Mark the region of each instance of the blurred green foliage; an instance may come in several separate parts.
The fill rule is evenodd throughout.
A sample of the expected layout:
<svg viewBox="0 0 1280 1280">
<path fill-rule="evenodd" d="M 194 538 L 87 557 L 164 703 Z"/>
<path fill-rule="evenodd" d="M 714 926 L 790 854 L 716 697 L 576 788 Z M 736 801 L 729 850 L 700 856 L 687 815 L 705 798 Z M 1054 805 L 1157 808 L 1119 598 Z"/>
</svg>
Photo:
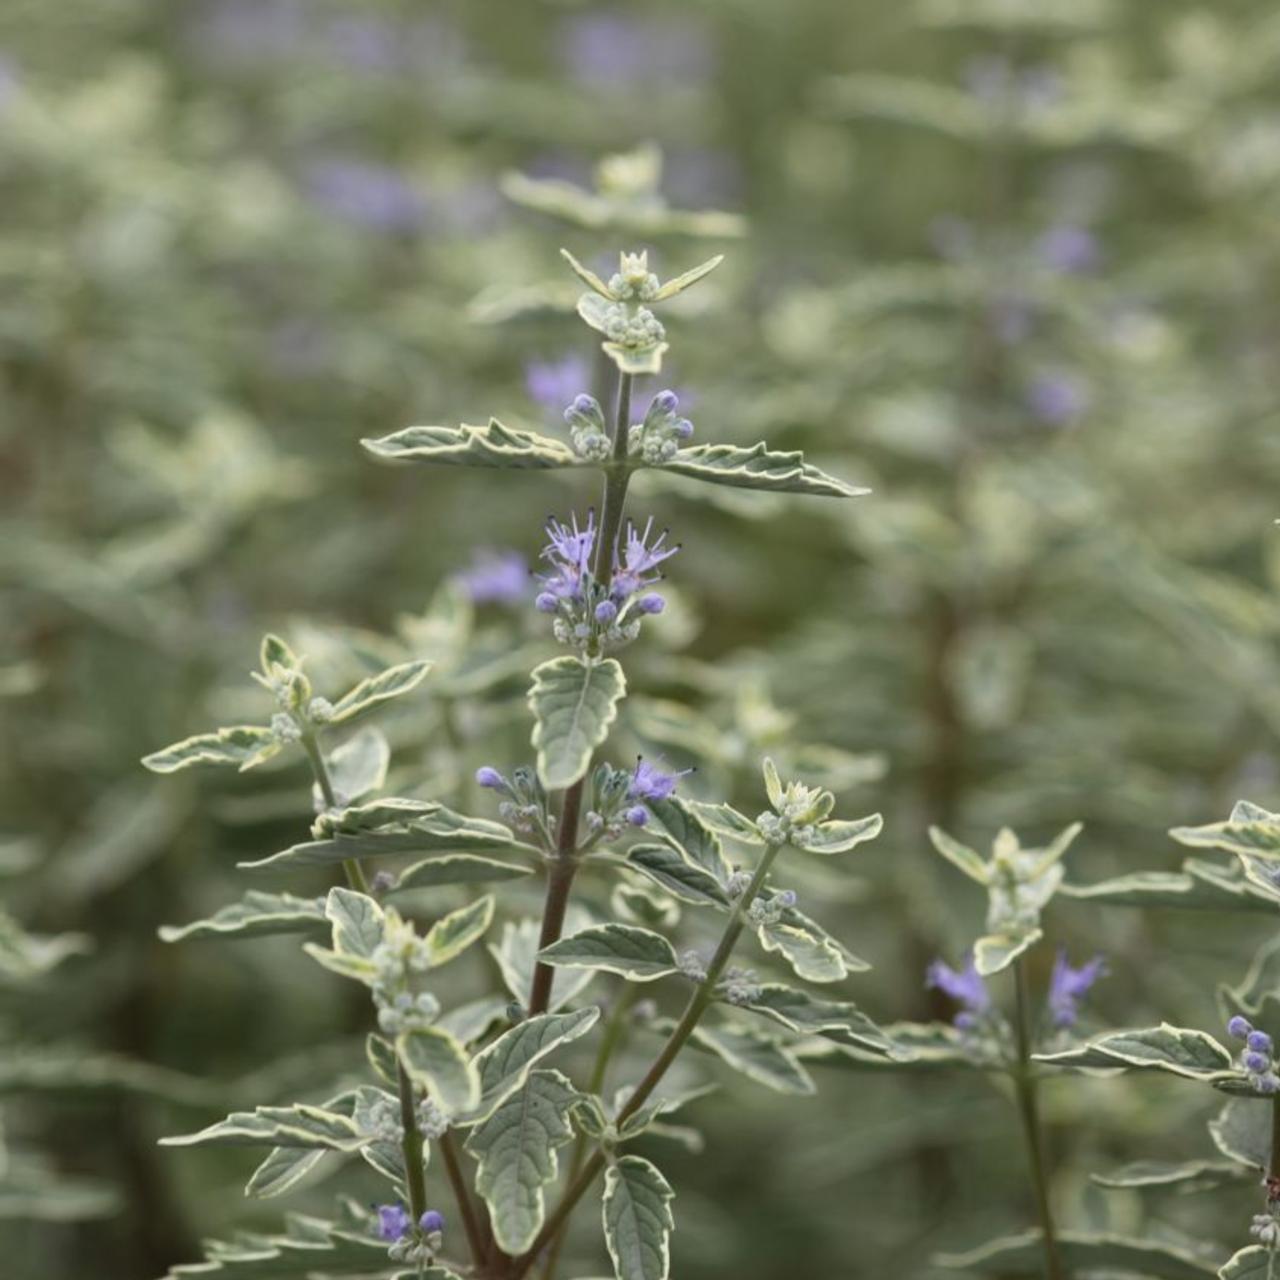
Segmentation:
<svg viewBox="0 0 1280 1280">
<path fill-rule="evenodd" d="M 0 13 L 0 848 L 7 910 L 40 935 L 76 935 L 64 963 L 0 986 L 0 1077 L 10 1163 L 0 1194 L 5 1275 L 136 1280 L 195 1257 L 200 1235 L 278 1221 L 278 1205 L 245 1205 L 239 1155 L 161 1151 L 154 1140 L 236 1105 L 325 1089 L 349 1064 L 364 1012 L 277 938 L 218 947 L 160 942 L 156 928 L 208 914 L 237 894 L 232 864 L 284 847 L 307 817 L 302 770 L 178 785 L 148 778 L 138 757 L 186 732 L 254 715 L 235 676 L 268 626 L 289 636 L 323 689 L 412 651 L 438 662 L 424 697 L 392 718 L 393 772 L 424 792 L 463 800 L 475 765 L 528 752 L 522 688 L 547 639 L 528 612 L 469 602 L 448 584 L 480 545 L 535 554 L 542 516 L 592 499 L 572 472 L 530 486 L 459 470 L 409 474 L 373 465 L 356 442 L 417 422 L 557 426 L 560 404 L 536 399 L 562 360 L 579 359 L 581 391 L 598 379 L 557 254 L 649 248 L 664 277 L 716 251 L 729 257 L 682 313 L 667 380 L 688 394 L 699 440 L 795 448 L 874 497 L 790 505 L 640 476 L 636 495 L 685 542 L 671 610 L 629 660 L 625 734 L 753 803 L 762 751 L 846 795 L 850 813 L 883 808 L 887 830 L 850 880 L 824 868 L 802 882 L 874 966 L 848 993 L 882 1020 L 946 1015 L 922 982 L 934 954 L 954 959 L 980 928 L 980 895 L 960 896 L 923 834 L 933 822 L 982 848 L 1005 822 L 1040 837 L 1082 819 L 1070 880 L 1181 865 L 1166 828 L 1218 818 L 1240 794 L 1277 809 L 1280 405 L 1276 372 L 1280 22 L 1271 4 L 1056 0 L 815 0 L 616 4 L 298 0 L 110 0 L 57 4 L 12 0 Z M 728 1089 L 706 1103 L 707 1153 L 682 1161 L 676 1274 L 929 1276 L 931 1255 L 1026 1225 L 1030 1212 L 1011 1110 L 975 1076 L 874 1076 L 820 1069 L 820 1102 Z M 1061 1078 L 1044 1098 L 1062 1208 L 1076 1224 L 1234 1241 L 1243 1229 L 1225 1196 L 1168 1210 L 1091 1186 L 1087 1174 L 1131 1159 L 1200 1156 L 1212 1101 L 1160 1081 Z M 1214 986 L 1238 978 L 1266 924 L 1057 900 L 1045 931 L 1079 954 L 1107 952 L 1113 973 L 1092 1001 L 1097 1025 L 1215 1025 Z M 625 164 L 567 221 L 562 182 L 593 189 L 599 160 L 653 140 L 671 208 L 741 216 L 668 217 Z M 53 1179 L 66 1211 L 34 1211 Z"/>
</svg>

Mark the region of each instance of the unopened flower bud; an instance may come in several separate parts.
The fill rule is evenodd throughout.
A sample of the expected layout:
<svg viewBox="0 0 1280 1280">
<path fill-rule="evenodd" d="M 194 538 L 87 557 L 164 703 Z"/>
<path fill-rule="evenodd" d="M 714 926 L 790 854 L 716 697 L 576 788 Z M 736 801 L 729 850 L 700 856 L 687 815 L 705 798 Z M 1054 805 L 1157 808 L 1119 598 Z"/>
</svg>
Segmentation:
<svg viewBox="0 0 1280 1280">
<path fill-rule="evenodd" d="M 475 781 L 481 788 L 497 789 L 503 787 L 505 783 L 503 776 L 494 768 L 489 766 L 483 766 L 475 773 Z"/>
</svg>

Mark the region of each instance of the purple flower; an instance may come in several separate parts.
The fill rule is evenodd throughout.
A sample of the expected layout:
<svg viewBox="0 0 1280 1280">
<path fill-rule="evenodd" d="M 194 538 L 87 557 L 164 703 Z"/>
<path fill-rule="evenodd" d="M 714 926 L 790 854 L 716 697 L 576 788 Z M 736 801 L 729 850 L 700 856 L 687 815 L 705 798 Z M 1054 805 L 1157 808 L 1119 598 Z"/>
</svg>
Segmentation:
<svg viewBox="0 0 1280 1280">
<path fill-rule="evenodd" d="M 1074 1026 L 1078 1018 L 1078 1005 L 1096 981 L 1106 973 L 1105 959 L 1099 955 L 1079 968 L 1072 968 L 1067 959 L 1066 953 L 1063 949 L 1058 954 L 1051 977 L 1048 1004 L 1054 1026 L 1060 1028 Z"/>
<path fill-rule="evenodd" d="M 989 312 L 992 328 L 998 340 L 1005 346 L 1015 346 L 1029 338 L 1034 322 L 1034 310 L 1029 300 L 1023 297 L 1009 295 L 993 300 Z"/>
<path fill-rule="evenodd" d="M 706 80 L 713 69 L 713 52 L 704 28 L 698 22 L 631 15 L 620 11 L 588 13 L 569 19 L 562 28 L 562 55 L 569 74 L 583 86 L 599 90 L 626 88 L 661 80 L 686 83 Z"/>
<path fill-rule="evenodd" d="M 311 199 L 320 207 L 340 220 L 369 231 L 387 234 L 412 232 L 420 229 L 427 215 L 426 201 L 421 192 L 397 170 L 356 157 L 336 156 L 311 163 L 304 176 L 304 185 Z"/>
<path fill-rule="evenodd" d="M 639 531 L 629 520 L 625 544 L 621 554 L 617 556 L 611 584 L 611 594 L 620 599 L 631 597 L 639 590 L 660 580 L 661 576 L 653 571 L 680 549 L 679 544 L 666 547 L 667 530 L 662 530 L 650 546 L 653 521 L 650 517 L 643 531 Z"/>
<path fill-rule="evenodd" d="M 497 770 L 490 766 L 483 766 L 476 771 L 475 778 L 476 784 L 483 788 L 496 789 L 505 788 L 505 779 Z"/>
<path fill-rule="evenodd" d="M 675 791 L 679 779 L 692 771 L 688 769 L 672 773 L 667 773 L 648 762 L 642 757 L 638 757 L 629 787 L 628 794 L 631 798 L 649 801 L 660 801 L 669 798 Z"/>
<path fill-rule="evenodd" d="M 1271 1036 L 1264 1031 L 1254 1030 L 1247 1034 L 1247 1047 L 1251 1051 L 1269 1056 L 1273 1050 L 1273 1042 Z"/>
<path fill-rule="evenodd" d="M 1051 270 L 1063 274 L 1079 274 L 1088 272 L 1098 265 L 1100 258 L 1099 246 L 1093 234 L 1085 228 L 1071 224 L 1058 224 L 1045 231 L 1036 242 L 1035 251 L 1040 261 Z"/>
<path fill-rule="evenodd" d="M 327 33 L 329 43 L 335 56 L 351 70 L 361 72 L 384 73 L 398 70 L 405 62 L 403 45 L 404 33 L 393 24 L 374 17 L 351 14 L 335 18 L 329 23 Z"/>
<path fill-rule="evenodd" d="M 392 1242 L 400 1240 L 412 1229 L 412 1219 L 402 1204 L 378 1206 L 377 1210 L 378 1218 L 377 1231 L 380 1238 L 385 1241 Z"/>
<path fill-rule="evenodd" d="M 1244 1040 L 1253 1032 L 1252 1024 L 1242 1016 L 1236 1015 L 1231 1018 L 1227 1025 L 1227 1031 L 1233 1038 Z"/>
<path fill-rule="evenodd" d="M 591 375 L 590 367 L 583 356 L 573 355 L 559 360 L 531 360 L 525 367 L 525 389 L 531 400 L 550 410 L 558 410 L 573 399 L 579 390 L 587 386 Z"/>
<path fill-rule="evenodd" d="M 595 613 L 596 621 L 606 625 L 616 619 L 618 612 L 617 605 L 611 600 L 605 600 L 596 606 Z"/>
<path fill-rule="evenodd" d="M 991 1008 L 991 999 L 982 976 L 978 973 L 972 955 L 968 954 L 965 958 L 964 968 L 958 972 L 941 960 L 935 960 L 926 970 L 926 986 L 940 991 L 963 1006 L 963 1010 L 957 1014 L 954 1020 L 955 1025 L 963 1029 L 971 1029 Z"/>
<path fill-rule="evenodd" d="M 1246 1070 L 1255 1075 L 1259 1075 L 1265 1072 L 1270 1065 L 1269 1055 L 1256 1052 L 1248 1051 L 1243 1054 L 1242 1061 Z"/>
<path fill-rule="evenodd" d="M 586 524 L 580 527 L 575 513 L 571 516 L 572 525 L 566 525 L 552 517 L 547 522 L 546 531 L 549 541 L 540 555 L 551 565 L 551 572 L 539 576 L 544 588 L 536 603 L 544 611 L 552 611 L 559 600 L 575 600 L 581 597 L 584 577 L 589 573 L 597 535 L 594 511 L 588 513 Z M 549 596 L 552 609 L 547 609 L 546 602 Z"/>
<path fill-rule="evenodd" d="M 1069 372 L 1057 371 L 1039 374 L 1033 379 L 1027 392 L 1027 404 L 1033 415 L 1041 421 L 1052 426 L 1062 426 L 1083 415 L 1089 408 L 1091 399 L 1087 383 Z"/>
<path fill-rule="evenodd" d="M 419 1226 L 424 1233 L 429 1234 L 443 1232 L 445 1225 L 445 1220 L 442 1214 L 437 1210 L 426 1210 L 419 1220 Z"/>
<path fill-rule="evenodd" d="M 665 599 L 660 594 L 650 593 L 641 597 L 637 602 L 638 609 L 644 614 L 660 614 L 665 608 Z"/>
<path fill-rule="evenodd" d="M 523 555 L 512 549 L 481 549 L 475 552 L 470 566 L 454 577 L 475 604 L 519 604 L 527 599 L 529 592 L 529 567 Z"/>
<path fill-rule="evenodd" d="M 306 14 L 299 0 L 219 0 L 200 5 L 194 12 L 187 38 L 203 61 L 230 66 L 253 66 L 290 55 L 305 39 Z"/>
<path fill-rule="evenodd" d="M 642 805 L 636 805 L 628 808 L 625 812 L 625 816 L 628 823 L 637 827 L 641 827 L 647 824 L 649 816 L 647 809 Z"/>
</svg>

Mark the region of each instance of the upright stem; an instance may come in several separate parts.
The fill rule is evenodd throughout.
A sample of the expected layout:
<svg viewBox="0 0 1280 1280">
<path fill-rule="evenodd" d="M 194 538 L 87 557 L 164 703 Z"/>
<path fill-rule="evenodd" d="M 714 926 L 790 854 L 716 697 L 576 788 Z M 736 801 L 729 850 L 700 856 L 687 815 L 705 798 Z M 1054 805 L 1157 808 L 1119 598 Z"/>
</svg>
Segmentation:
<svg viewBox="0 0 1280 1280">
<path fill-rule="evenodd" d="M 447 1176 L 461 1215 L 470 1250 L 477 1265 L 481 1263 L 485 1255 L 486 1247 L 483 1227 L 471 1199 L 452 1131 L 446 1131 L 440 1138 L 437 1145 L 442 1155 Z"/>
<path fill-rule="evenodd" d="M 303 734 L 301 743 L 308 757 L 314 777 L 327 807 L 332 809 L 337 807 L 337 799 L 323 754 L 313 729 Z M 349 888 L 367 894 L 371 891 L 360 862 L 356 859 L 345 859 L 342 864 Z"/>
<path fill-rule="evenodd" d="M 770 844 L 764 851 L 746 890 L 735 904 L 715 952 L 702 979 L 692 994 L 683 1013 L 654 1062 L 615 1118 L 615 1125 L 620 1126 L 638 1111 L 650 1097 L 693 1032 L 705 1011 L 714 999 L 716 986 L 726 967 L 746 922 L 746 913 L 762 887 L 781 846 Z M 510 1273 L 512 1280 L 518 1280 L 530 1270 L 540 1253 L 564 1227 L 578 1202 L 590 1187 L 606 1163 L 605 1151 L 597 1149 L 570 1183 L 556 1208 L 547 1219 L 528 1251 L 516 1261 Z M 1062 1280 L 1060 1273 L 1054 1272 L 1050 1280 Z"/>
<path fill-rule="evenodd" d="M 621 529 L 630 472 L 627 461 L 632 375 L 619 372 L 617 400 L 613 426 L 613 454 L 606 473 L 592 573 L 598 581 L 607 581 L 612 569 L 613 554 Z M 577 843 L 585 780 L 585 776 L 565 790 L 560 812 L 556 845 L 550 861 L 539 942 L 539 950 L 551 945 L 561 936 L 572 885 L 577 869 Z M 549 1005 L 554 969 L 540 963 L 535 965 L 528 1005 L 529 1015 L 545 1014 Z"/>
<path fill-rule="evenodd" d="M 1268 1182 L 1272 1184 L 1280 1183 L 1280 1096 L 1273 1097 L 1272 1107 L 1271 1151 L 1267 1172 Z"/>
<path fill-rule="evenodd" d="M 627 1018 L 639 993 L 639 986 L 625 982 L 604 1030 L 586 1089 L 587 1094 L 599 1095 L 604 1088 L 609 1062 L 621 1041 L 627 1024 Z M 580 1173 L 588 1153 L 588 1143 L 585 1133 L 580 1133 L 576 1139 L 566 1182 L 572 1184 Z M 567 1234 L 562 1230 L 551 1243 L 542 1273 L 542 1280 L 553 1280 Z"/>
<path fill-rule="evenodd" d="M 1027 1149 L 1034 1193 L 1043 1242 L 1046 1280 L 1064 1280 L 1065 1275 L 1059 1257 L 1049 1198 L 1046 1163 L 1043 1150 L 1042 1133 L 1038 1114 L 1037 1089 L 1031 1062 L 1031 1019 L 1024 957 L 1019 957 L 1014 963 L 1016 1010 L 1017 1061 L 1015 1065 L 1014 1080 Z"/>
<path fill-rule="evenodd" d="M 403 1132 L 402 1148 L 411 1213 L 415 1226 L 427 1210 L 423 1155 L 423 1140 L 418 1128 L 413 1084 L 402 1063 L 397 1059 L 397 1073 L 401 1124 Z"/>
</svg>

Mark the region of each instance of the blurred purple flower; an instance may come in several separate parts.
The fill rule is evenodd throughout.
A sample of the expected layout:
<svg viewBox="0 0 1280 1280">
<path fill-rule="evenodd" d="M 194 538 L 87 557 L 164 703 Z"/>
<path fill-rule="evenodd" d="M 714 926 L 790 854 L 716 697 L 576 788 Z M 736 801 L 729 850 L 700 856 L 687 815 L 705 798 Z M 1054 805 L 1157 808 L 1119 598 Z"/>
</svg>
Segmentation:
<svg viewBox="0 0 1280 1280">
<path fill-rule="evenodd" d="M 1052 226 L 1039 237 L 1035 245 L 1036 256 L 1049 270 L 1064 274 L 1079 274 L 1088 272 L 1096 268 L 1100 260 L 1100 249 L 1096 238 L 1088 229 L 1074 224 L 1065 223 Z"/>
<path fill-rule="evenodd" d="M 725 149 L 701 147 L 697 148 L 669 148 L 664 151 L 664 158 L 662 187 L 670 202 L 678 208 L 733 204 L 741 199 L 743 190 L 743 175 L 736 158 Z"/>
<path fill-rule="evenodd" d="M 680 778 L 692 771 L 689 769 L 668 773 L 639 757 L 633 773 L 628 792 L 630 798 L 651 801 L 662 801 L 674 794 Z"/>
<path fill-rule="evenodd" d="M 371 15 L 353 13 L 334 18 L 328 25 L 326 33 L 328 45 L 338 60 L 351 70 L 378 73 L 394 72 L 405 67 L 407 59 L 404 44 L 404 33 L 394 24 Z"/>
<path fill-rule="evenodd" d="M 569 18 L 561 27 L 561 55 L 568 74 L 582 85 L 592 89 L 629 88 L 657 81 L 696 83 L 707 81 L 714 69 L 714 52 L 705 27 L 696 21 L 671 17 L 644 17 L 615 10 L 589 13 Z"/>
<path fill-rule="evenodd" d="M 309 195 L 317 205 L 341 220 L 368 230 L 383 233 L 403 233 L 419 230 L 428 214 L 425 196 L 396 169 L 357 158 L 336 156 L 314 162 L 306 170 L 304 184 Z"/>
<path fill-rule="evenodd" d="M 525 557 L 516 550 L 480 548 L 474 553 L 470 566 L 456 574 L 456 580 L 475 604 L 522 604 L 530 593 L 530 571 Z"/>
<path fill-rule="evenodd" d="M 525 386 L 530 398 L 543 408 L 559 413 L 565 406 L 570 404 L 589 382 L 590 368 L 588 361 L 581 354 L 574 353 L 553 361 L 531 361 L 525 367 Z"/>
<path fill-rule="evenodd" d="M 307 35 L 307 18 L 300 0 L 215 0 L 196 6 L 186 37 L 197 55 L 209 62 L 240 66 L 252 66 L 290 55 L 300 47 Z"/>
<path fill-rule="evenodd" d="M 966 1030 L 972 1028 L 991 1008 L 991 998 L 982 976 L 978 973 L 972 954 L 965 956 L 964 969 L 957 971 L 941 960 L 936 960 L 929 965 L 926 974 L 926 987 L 937 989 L 963 1006 L 962 1010 L 955 1015 L 954 1022 L 957 1027 Z"/>
<path fill-rule="evenodd" d="M 967 220 L 952 214 L 945 214 L 933 219 L 928 226 L 928 236 L 934 250 L 939 256 L 952 261 L 959 261 L 971 257 L 974 251 L 974 231 L 971 223 Z"/>
<path fill-rule="evenodd" d="M 1057 956 L 1051 978 L 1048 1002 L 1054 1027 L 1063 1028 L 1074 1026 L 1078 1019 L 1078 1005 L 1096 981 L 1107 972 L 1104 957 L 1098 956 L 1079 968 L 1073 968 L 1068 962 L 1065 950 L 1060 950 Z"/>
<path fill-rule="evenodd" d="M 1087 412 L 1092 400 L 1087 382 L 1067 370 L 1041 372 L 1033 378 L 1026 392 L 1027 407 L 1037 419 L 1050 426 L 1063 426 L 1077 419 Z"/>
</svg>

